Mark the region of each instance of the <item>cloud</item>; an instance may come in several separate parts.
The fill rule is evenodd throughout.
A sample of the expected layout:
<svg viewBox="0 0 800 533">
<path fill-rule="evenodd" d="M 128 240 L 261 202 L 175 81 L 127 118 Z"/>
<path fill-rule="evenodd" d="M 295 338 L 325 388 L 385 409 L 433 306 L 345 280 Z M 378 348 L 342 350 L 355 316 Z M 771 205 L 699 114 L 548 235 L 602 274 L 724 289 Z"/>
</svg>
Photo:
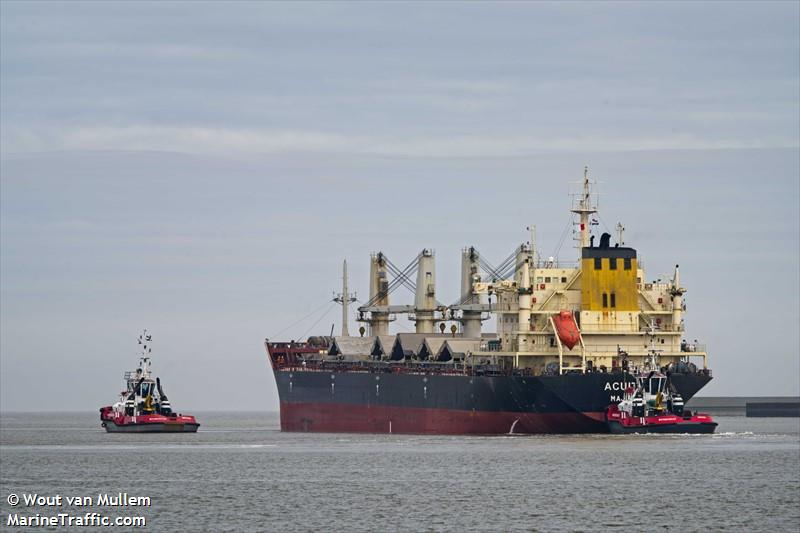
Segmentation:
<svg viewBox="0 0 800 533">
<path fill-rule="evenodd" d="M 570 137 L 461 135 L 449 136 L 403 137 L 398 138 L 339 134 L 317 131 L 136 125 L 119 127 L 89 126 L 57 131 L 53 129 L 5 132 L 2 151 L 6 155 L 55 151 L 101 151 L 106 150 L 155 151 L 226 156 L 255 156 L 282 153 L 304 152 L 412 157 L 510 157 L 544 153 L 700 149 L 744 149 L 797 147 L 796 139 L 777 136 L 754 139 L 701 138 L 686 134 L 677 134 L 660 137 L 625 137 L 587 134 Z"/>
<path fill-rule="evenodd" d="M 181 152 L 185 153 L 227 155 L 255 154 L 296 151 L 340 152 L 352 146 L 353 140 L 340 135 L 314 132 L 290 131 L 273 132 L 244 129 L 155 126 L 133 126 L 117 127 L 96 126 L 76 128 L 56 133 L 51 129 L 45 132 L 29 131 L 11 135 L 11 139 L 4 144 L 4 152 L 11 153 L 58 151 L 128 150 Z"/>
</svg>

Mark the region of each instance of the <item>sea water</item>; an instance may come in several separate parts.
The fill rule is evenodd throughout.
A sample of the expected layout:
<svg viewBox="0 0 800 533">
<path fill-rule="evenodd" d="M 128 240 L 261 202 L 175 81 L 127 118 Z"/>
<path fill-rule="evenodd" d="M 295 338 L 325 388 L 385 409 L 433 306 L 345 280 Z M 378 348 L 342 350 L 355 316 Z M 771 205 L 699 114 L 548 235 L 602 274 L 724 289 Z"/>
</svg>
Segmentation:
<svg viewBox="0 0 800 533">
<path fill-rule="evenodd" d="M 143 527 L 101 528 L 134 531 L 652 531 L 797 531 L 800 524 L 800 419 L 716 417 L 720 425 L 715 436 L 655 435 L 506 436 L 486 437 L 281 433 L 277 413 L 198 413 L 201 428 L 197 434 L 107 434 L 100 426 L 98 414 L 0 414 L 0 531 L 32 529 L 18 524 L 21 517 L 73 516 L 73 523 L 36 530 L 95 531 L 88 520 L 144 517 Z M 37 504 L 31 497 L 61 497 L 61 505 Z M 121 505 L 135 497 L 147 505 Z M 74 516 L 86 521 L 91 527 L 75 526 Z M 21 499 L 14 507 L 8 502 L 12 493 Z"/>
</svg>

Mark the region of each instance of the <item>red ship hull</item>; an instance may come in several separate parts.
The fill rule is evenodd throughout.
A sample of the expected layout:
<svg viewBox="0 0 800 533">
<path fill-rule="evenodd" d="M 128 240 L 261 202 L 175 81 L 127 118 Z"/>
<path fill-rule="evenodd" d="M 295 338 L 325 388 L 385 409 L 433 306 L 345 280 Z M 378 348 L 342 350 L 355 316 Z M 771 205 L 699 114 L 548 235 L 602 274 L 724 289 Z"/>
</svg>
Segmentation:
<svg viewBox="0 0 800 533">
<path fill-rule="evenodd" d="M 281 429 L 285 431 L 308 432 L 326 432 L 375 433 L 475 435 L 566 433 L 593 433 L 606 431 L 602 412 L 590 413 L 535 413 L 484 411 L 471 411 L 451 409 L 397 407 L 392 406 L 321 403 L 293 403 L 283 402 L 280 407 Z"/>
</svg>

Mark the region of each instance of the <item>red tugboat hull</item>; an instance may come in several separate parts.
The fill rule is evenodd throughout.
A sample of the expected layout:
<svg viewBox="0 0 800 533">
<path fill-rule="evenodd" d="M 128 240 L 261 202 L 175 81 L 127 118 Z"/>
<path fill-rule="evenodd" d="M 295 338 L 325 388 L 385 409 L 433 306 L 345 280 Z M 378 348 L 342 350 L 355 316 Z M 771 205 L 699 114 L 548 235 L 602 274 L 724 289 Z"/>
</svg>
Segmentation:
<svg viewBox="0 0 800 533">
<path fill-rule="evenodd" d="M 718 424 L 715 422 L 697 422 L 689 420 L 676 423 L 668 424 L 625 426 L 617 422 L 608 422 L 609 432 L 613 434 L 643 434 L 647 433 L 668 434 L 713 434 Z"/>
<path fill-rule="evenodd" d="M 613 404 L 606 412 L 606 423 L 610 433 L 615 434 L 644 434 L 648 433 L 669 434 L 710 434 L 714 433 L 718 425 L 709 415 L 696 413 L 692 414 L 688 412 L 683 415 L 668 414 L 642 417 L 635 417 L 625 416 Z"/>
<path fill-rule="evenodd" d="M 100 409 L 102 426 L 110 433 L 196 433 L 200 425 L 192 415 L 163 415 L 157 414 L 132 416 L 114 416 L 112 410 L 110 406 Z"/>
</svg>

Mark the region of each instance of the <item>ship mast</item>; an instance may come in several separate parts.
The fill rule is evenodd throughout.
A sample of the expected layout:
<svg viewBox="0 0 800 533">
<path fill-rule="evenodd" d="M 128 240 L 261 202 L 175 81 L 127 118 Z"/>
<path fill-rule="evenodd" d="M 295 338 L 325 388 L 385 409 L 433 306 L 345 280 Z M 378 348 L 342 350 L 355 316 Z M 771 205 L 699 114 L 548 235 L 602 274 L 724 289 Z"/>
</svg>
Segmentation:
<svg viewBox="0 0 800 533">
<path fill-rule="evenodd" d="M 625 227 L 623 226 L 621 222 L 618 222 L 616 226 L 617 234 L 618 234 L 617 241 L 621 247 L 625 245 L 624 240 L 624 235 Z"/>
<path fill-rule="evenodd" d="M 583 188 L 582 192 L 576 195 L 575 201 L 571 212 L 579 215 L 580 219 L 580 235 L 579 240 L 580 248 L 584 248 L 589 246 L 590 220 L 589 216 L 597 211 L 596 205 L 592 205 L 590 185 L 588 174 L 588 165 L 584 170 Z"/>
<path fill-rule="evenodd" d="M 146 329 L 144 329 L 142 334 L 138 337 L 138 343 L 141 347 L 140 363 L 139 366 L 141 373 L 140 377 L 149 378 L 150 374 L 150 359 L 149 354 L 153 351 L 150 345 L 152 341 L 152 335 L 148 334 Z"/>
<path fill-rule="evenodd" d="M 335 295 L 333 301 L 342 304 L 342 330 L 341 335 L 344 337 L 349 337 L 348 325 L 349 311 L 349 303 L 357 301 L 356 294 L 354 293 L 349 293 L 348 281 L 347 264 L 346 259 L 343 262 L 343 277 L 342 292 Z"/>
</svg>

